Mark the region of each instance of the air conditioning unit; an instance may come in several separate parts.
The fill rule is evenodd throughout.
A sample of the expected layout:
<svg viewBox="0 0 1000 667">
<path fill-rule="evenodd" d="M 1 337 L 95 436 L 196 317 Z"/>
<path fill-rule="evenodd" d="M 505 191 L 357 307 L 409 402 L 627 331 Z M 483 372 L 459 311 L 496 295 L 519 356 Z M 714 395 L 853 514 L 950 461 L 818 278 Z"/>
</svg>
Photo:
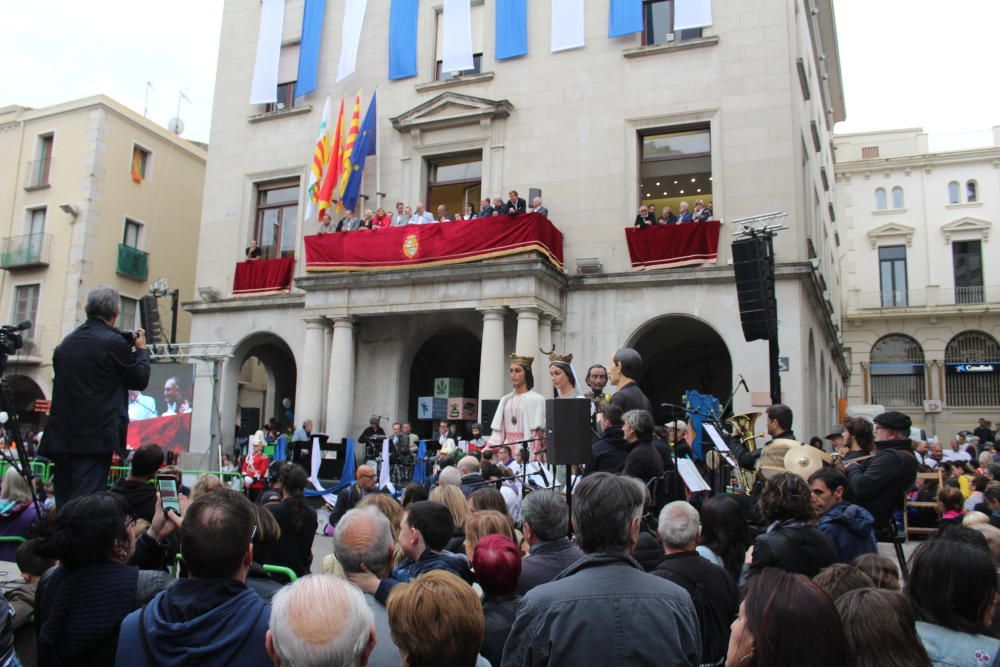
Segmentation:
<svg viewBox="0 0 1000 667">
<path fill-rule="evenodd" d="M 925 414 L 935 414 L 943 412 L 943 401 L 939 399 L 933 399 L 923 401 L 923 410 Z"/>
</svg>

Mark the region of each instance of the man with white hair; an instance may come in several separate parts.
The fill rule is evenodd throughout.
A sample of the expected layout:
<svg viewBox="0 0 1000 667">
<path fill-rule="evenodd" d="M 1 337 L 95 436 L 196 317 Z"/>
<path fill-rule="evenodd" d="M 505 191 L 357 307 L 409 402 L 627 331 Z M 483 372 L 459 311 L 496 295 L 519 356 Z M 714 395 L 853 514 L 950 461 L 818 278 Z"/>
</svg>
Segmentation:
<svg viewBox="0 0 1000 667">
<path fill-rule="evenodd" d="M 730 627 L 738 612 L 740 599 L 736 585 L 727 571 L 699 555 L 696 550 L 701 534 L 700 518 L 696 509 L 684 500 L 666 504 L 659 516 L 658 533 L 666 555 L 664 559 L 652 573 L 679 585 L 690 593 L 699 622 L 702 649 L 701 664 L 718 664 L 725 659 L 730 636 Z"/>
<path fill-rule="evenodd" d="M 467 498 L 474 491 L 483 486 L 484 479 L 480 471 L 480 464 L 479 460 L 472 456 L 465 456 L 458 462 L 457 469 L 461 477 L 460 489 Z"/>
<path fill-rule="evenodd" d="M 270 619 L 270 628 L 266 634 L 265 647 L 276 667 L 364 667 L 368 664 L 377 639 L 372 613 L 359 590 L 348 582 L 331 575 L 309 575 L 280 590 L 273 598 Z"/>
<path fill-rule="evenodd" d="M 460 487 L 462 482 L 461 479 L 461 473 L 453 466 L 447 466 L 440 471 L 438 478 L 438 486 L 449 485 Z"/>
<path fill-rule="evenodd" d="M 346 513 L 339 522 L 333 540 L 334 555 L 348 577 L 368 571 L 381 580 L 390 576 L 394 546 L 394 541 L 388 519 L 377 508 L 370 506 L 352 510 Z M 399 651 L 392 639 L 386 609 L 372 594 L 364 593 L 364 600 L 373 617 L 377 642 L 369 657 L 369 665 L 376 667 L 396 667 L 401 663 Z"/>
</svg>

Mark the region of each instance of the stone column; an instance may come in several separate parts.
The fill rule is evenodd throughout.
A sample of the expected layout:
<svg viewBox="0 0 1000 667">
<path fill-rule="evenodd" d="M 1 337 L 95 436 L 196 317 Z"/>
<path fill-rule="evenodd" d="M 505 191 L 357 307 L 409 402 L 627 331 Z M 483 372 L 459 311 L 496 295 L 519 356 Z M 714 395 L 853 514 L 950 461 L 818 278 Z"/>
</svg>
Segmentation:
<svg viewBox="0 0 1000 667">
<path fill-rule="evenodd" d="M 349 317 L 333 318 L 333 334 L 328 381 L 326 421 L 326 433 L 334 440 L 352 436 L 351 430 L 353 414 L 355 365 L 354 319 Z"/>
<path fill-rule="evenodd" d="M 330 368 L 330 361 L 333 337 L 333 330 L 327 321 L 327 326 L 324 327 L 323 338 L 322 378 L 321 387 L 321 396 L 319 421 L 314 424 L 314 428 L 319 428 L 319 426 L 326 423 L 327 415 L 328 380 Z"/>
<path fill-rule="evenodd" d="M 304 320 L 306 328 L 302 364 L 298 374 L 299 379 L 294 409 L 296 426 L 308 419 L 312 420 L 316 430 L 323 423 L 321 418 L 323 390 L 327 378 L 323 375 L 324 339 L 324 332 L 327 328 L 326 320 L 322 318 L 312 318 Z"/>
<path fill-rule="evenodd" d="M 487 400 L 497 400 L 506 393 L 505 373 L 506 365 L 504 355 L 504 307 L 482 309 L 483 319 L 483 326 L 479 380 L 479 418 L 482 419 L 482 401 Z"/>
<path fill-rule="evenodd" d="M 517 308 L 517 326 L 514 352 L 519 355 L 535 357 L 532 369 L 537 387 L 541 372 L 548 366 L 542 363 L 541 354 L 539 350 L 539 320 L 540 310 L 534 307 Z"/>
<path fill-rule="evenodd" d="M 535 390 L 540 393 L 546 398 L 551 398 L 553 394 L 553 388 L 548 368 L 549 359 L 539 351 L 538 355 L 541 368 L 535 375 Z M 553 346 L 553 316 L 547 313 L 542 313 L 539 318 L 539 349 L 547 351 L 551 350 Z M 560 354 L 565 354 L 564 350 L 557 346 L 556 351 Z"/>
</svg>

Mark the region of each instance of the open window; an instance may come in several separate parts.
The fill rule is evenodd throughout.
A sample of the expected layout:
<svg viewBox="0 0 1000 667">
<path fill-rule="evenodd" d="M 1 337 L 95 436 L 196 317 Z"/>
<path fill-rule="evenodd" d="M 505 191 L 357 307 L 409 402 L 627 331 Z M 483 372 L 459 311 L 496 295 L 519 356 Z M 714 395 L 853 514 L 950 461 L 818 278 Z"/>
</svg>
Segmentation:
<svg viewBox="0 0 1000 667">
<path fill-rule="evenodd" d="M 454 155 L 428 158 L 427 211 L 437 219 L 439 206 L 444 205 L 450 217 L 464 212 L 464 204 L 471 203 L 474 210 L 478 210 L 481 198 L 482 168 L 482 151 Z"/>
<path fill-rule="evenodd" d="M 711 136 L 708 124 L 649 130 L 640 133 L 640 204 L 656 207 L 657 217 L 662 217 L 664 207 L 669 207 L 672 214 L 679 215 L 682 203 L 686 203 L 690 211 L 694 210 L 697 202 L 701 201 L 706 208 L 713 209 L 713 188 L 711 158 Z"/>
</svg>

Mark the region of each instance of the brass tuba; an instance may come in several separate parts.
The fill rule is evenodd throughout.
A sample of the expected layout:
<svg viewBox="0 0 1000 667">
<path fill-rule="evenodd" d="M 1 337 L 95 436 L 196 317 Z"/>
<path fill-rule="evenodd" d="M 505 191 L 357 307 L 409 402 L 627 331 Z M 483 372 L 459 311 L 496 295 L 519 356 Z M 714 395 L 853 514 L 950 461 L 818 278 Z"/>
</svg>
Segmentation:
<svg viewBox="0 0 1000 667">
<path fill-rule="evenodd" d="M 735 415 L 724 422 L 733 427 L 733 437 L 738 439 L 748 452 L 752 452 L 757 449 L 756 436 L 753 429 L 756 422 L 762 413 L 758 412 L 749 412 Z M 748 494 L 756 480 L 756 471 L 742 468 L 738 463 L 733 472 L 735 478 Z"/>
</svg>

